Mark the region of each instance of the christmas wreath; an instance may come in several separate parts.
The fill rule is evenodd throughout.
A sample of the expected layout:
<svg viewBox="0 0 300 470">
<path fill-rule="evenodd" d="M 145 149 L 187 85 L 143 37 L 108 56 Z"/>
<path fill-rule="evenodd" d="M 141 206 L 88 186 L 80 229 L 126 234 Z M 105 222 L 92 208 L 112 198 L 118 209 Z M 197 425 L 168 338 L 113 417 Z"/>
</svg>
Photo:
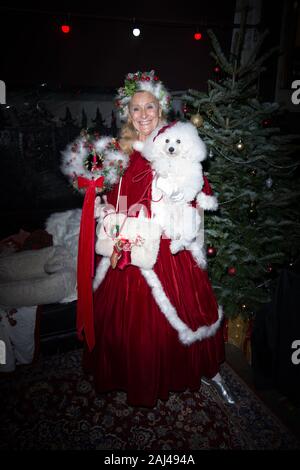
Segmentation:
<svg viewBox="0 0 300 470">
<path fill-rule="evenodd" d="M 80 185 L 81 178 L 97 181 L 101 176 L 102 186 L 97 185 L 97 191 L 108 192 L 114 184 L 118 182 L 128 164 L 129 158 L 126 154 L 122 152 L 116 139 L 108 136 L 101 137 L 97 134 L 91 134 L 83 130 L 75 141 L 68 145 L 66 149 L 62 153 L 62 160 L 61 171 L 68 179 L 75 189 L 83 193 L 85 192 L 85 188 Z"/>
</svg>

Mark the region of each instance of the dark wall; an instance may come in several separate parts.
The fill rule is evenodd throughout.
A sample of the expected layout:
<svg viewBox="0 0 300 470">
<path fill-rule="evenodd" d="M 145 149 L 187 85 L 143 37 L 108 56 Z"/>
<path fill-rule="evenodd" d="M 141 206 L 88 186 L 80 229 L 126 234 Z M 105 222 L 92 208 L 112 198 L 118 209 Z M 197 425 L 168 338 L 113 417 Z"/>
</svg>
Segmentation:
<svg viewBox="0 0 300 470">
<path fill-rule="evenodd" d="M 166 7 L 164 12 L 162 6 L 146 5 L 136 17 L 141 18 L 142 36 L 135 39 L 131 34 L 131 23 L 122 21 L 122 11 L 112 6 L 99 6 L 96 12 L 84 7 L 79 11 L 74 6 L 70 9 L 80 15 L 91 15 L 90 17 L 80 16 L 71 17 L 72 32 L 67 36 L 60 32 L 59 26 L 62 15 L 3 10 L 3 1 L 0 7 L 1 23 L 1 44 L 5 44 L 2 56 L 1 79 L 6 81 L 8 89 L 36 85 L 42 81 L 65 88 L 72 87 L 95 87 L 113 89 L 121 85 L 125 74 L 130 71 L 155 69 L 160 77 L 171 90 L 181 90 L 189 88 L 206 89 L 207 79 L 211 77 L 214 63 L 209 54 L 211 48 L 205 26 L 199 29 L 203 32 L 203 40 L 197 42 L 193 38 L 197 21 L 213 27 L 226 51 L 230 47 L 235 1 L 218 2 L 214 1 L 202 3 L 191 2 L 191 6 L 182 3 L 178 6 Z M 53 3 L 43 2 L 41 9 L 55 11 Z M 102 14 L 115 17 L 104 21 L 96 17 Z M 128 10 L 124 15 L 130 18 Z"/>
<path fill-rule="evenodd" d="M 272 48 L 278 47 L 278 50 L 269 58 L 265 64 L 266 69 L 262 74 L 260 80 L 260 92 L 261 96 L 264 101 L 274 101 L 275 93 L 278 60 L 280 52 L 280 39 L 283 17 L 285 0 L 277 0 L 276 3 L 271 0 L 262 0 L 261 21 L 260 29 L 263 31 L 268 30 L 268 34 L 261 48 L 261 54 L 266 53 Z"/>
</svg>

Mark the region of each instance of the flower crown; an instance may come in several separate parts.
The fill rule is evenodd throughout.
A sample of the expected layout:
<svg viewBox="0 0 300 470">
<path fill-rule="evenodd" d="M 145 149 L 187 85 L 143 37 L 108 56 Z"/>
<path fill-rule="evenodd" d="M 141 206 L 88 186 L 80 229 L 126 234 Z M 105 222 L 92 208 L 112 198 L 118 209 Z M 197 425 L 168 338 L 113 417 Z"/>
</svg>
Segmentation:
<svg viewBox="0 0 300 470">
<path fill-rule="evenodd" d="M 128 115 L 128 104 L 132 96 L 138 91 L 145 91 L 149 92 L 156 97 L 159 102 L 163 112 L 168 113 L 171 105 L 171 97 L 167 90 L 159 79 L 154 70 L 149 71 L 151 72 L 144 72 L 128 73 L 125 79 L 124 87 L 118 88 L 118 93 L 115 99 L 115 103 L 121 120 L 125 121 Z"/>
</svg>

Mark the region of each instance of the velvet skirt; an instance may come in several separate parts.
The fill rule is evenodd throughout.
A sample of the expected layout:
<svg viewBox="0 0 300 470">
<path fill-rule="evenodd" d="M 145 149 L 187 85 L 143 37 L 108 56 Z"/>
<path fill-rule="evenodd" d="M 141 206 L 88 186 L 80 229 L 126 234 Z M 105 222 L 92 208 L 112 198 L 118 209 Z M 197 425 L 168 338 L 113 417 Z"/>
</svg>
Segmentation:
<svg viewBox="0 0 300 470">
<path fill-rule="evenodd" d="M 153 407 L 159 399 L 167 399 L 170 391 L 199 390 L 202 376 L 212 377 L 219 371 L 220 363 L 224 361 L 224 346 L 222 326 L 217 330 L 215 335 L 187 346 L 180 342 L 177 331 L 173 328 L 159 308 L 146 281 L 138 267 L 130 265 L 123 270 L 109 268 L 106 276 L 94 294 L 94 318 L 96 345 L 91 352 L 85 349 L 83 362 L 85 370 L 94 376 L 96 391 L 101 392 L 122 390 L 127 392 L 127 400 L 130 405 Z M 181 320 L 194 330 L 201 326 L 214 324 L 218 317 L 218 307 L 207 272 L 199 268 L 189 251 L 185 250 L 173 255 L 170 251 L 170 240 L 162 237 L 157 260 L 154 269 L 166 294 Z M 142 200 L 151 216 L 152 192 L 151 188 L 153 177 L 151 167 L 139 152 L 133 152 L 120 186 L 120 195 L 126 198 L 127 208 Z M 117 185 L 108 195 L 108 202 L 115 207 L 119 189 Z"/>
</svg>

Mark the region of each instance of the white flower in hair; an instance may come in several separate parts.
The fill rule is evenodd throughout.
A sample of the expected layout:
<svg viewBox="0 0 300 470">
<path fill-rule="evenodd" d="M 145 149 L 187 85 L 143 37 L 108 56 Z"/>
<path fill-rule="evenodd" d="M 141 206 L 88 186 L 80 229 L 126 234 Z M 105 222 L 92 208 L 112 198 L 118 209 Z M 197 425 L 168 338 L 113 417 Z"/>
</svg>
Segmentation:
<svg viewBox="0 0 300 470">
<path fill-rule="evenodd" d="M 121 120 L 126 120 L 128 113 L 128 104 L 132 96 L 138 91 L 147 91 L 157 98 L 163 111 L 166 113 L 170 110 L 171 96 L 153 70 L 149 72 L 144 72 L 128 73 L 125 78 L 124 87 L 120 87 L 118 90 L 118 95 L 116 96 L 115 103 Z"/>
</svg>

